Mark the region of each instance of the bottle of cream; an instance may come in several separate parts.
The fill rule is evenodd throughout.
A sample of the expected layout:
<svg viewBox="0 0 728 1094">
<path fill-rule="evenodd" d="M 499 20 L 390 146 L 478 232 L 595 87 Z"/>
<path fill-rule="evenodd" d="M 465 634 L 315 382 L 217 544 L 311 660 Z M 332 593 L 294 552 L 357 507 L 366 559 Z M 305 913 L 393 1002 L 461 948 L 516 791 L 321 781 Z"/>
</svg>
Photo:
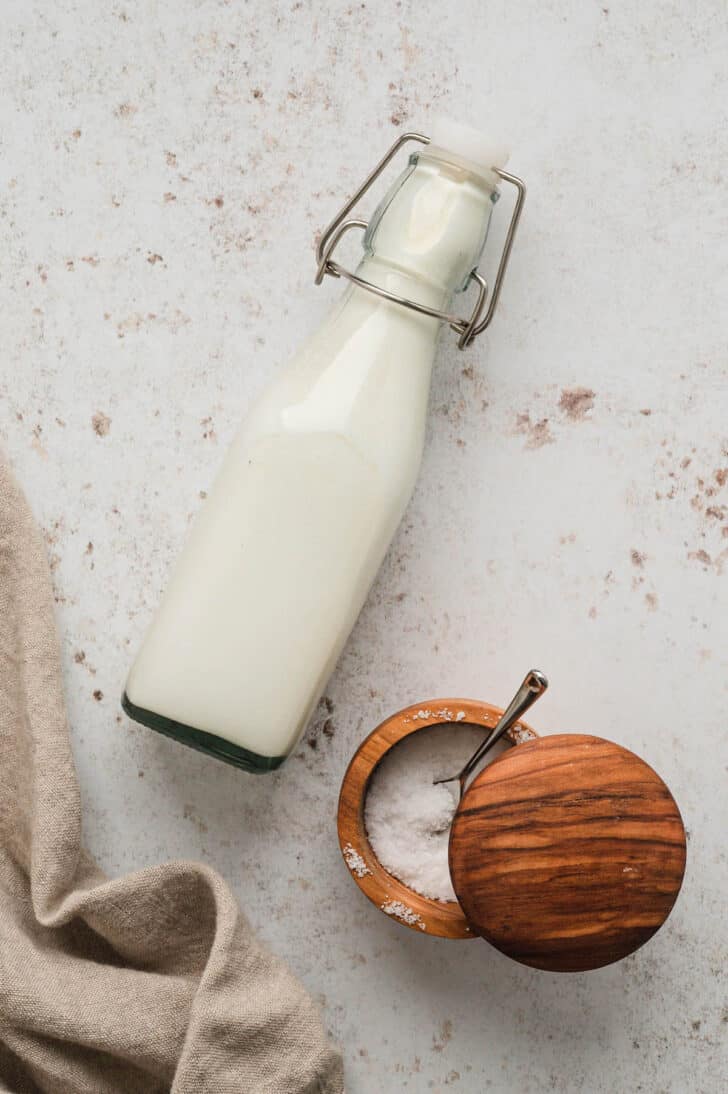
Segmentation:
<svg viewBox="0 0 728 1094">
<path fill-rule="evenodd" d="M 432 364 L 441 327 L 451 325 L 465 346 L 491 318 L 523 197 L 522 183 L 501 170 L 507 157 L 477 132 L 453 123 L 441 123 L 430 140 L 413 133 L 400 139 L 325 233 L 319 248 L 319 281 L 325 272 L 350 279 L 340 303 L 248 414 L 196 520 L 127 680 L 122 705 L 131 718 L 249 771 L 276 769 L 293 749 L 319 699 L 362 606 L 411 495 L 421 462 Z M 501 178 L 517 185 L 518 199 L 494 289 L 486 305 L 486 286 L 476 273 Z M 409 139 L 421 146 L 380 205 L 370 223 L 343 219 L 395 152 Z M 354 274 L 343 269 L 331 256 L 339 237 L 350 227 L 365 227 L 364 256 Z M 459 321 L 452 313 L 453 299 L 473 278 L 481 289 L 472 319 Z"/>
</svg>

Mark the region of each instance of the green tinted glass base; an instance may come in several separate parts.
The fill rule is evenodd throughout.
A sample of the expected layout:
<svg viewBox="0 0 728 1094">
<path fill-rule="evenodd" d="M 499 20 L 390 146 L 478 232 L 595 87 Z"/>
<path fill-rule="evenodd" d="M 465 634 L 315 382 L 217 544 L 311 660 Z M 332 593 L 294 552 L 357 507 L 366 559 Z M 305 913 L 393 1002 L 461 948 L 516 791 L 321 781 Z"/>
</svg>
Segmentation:
<svg viewBox="0 0 728 1094">
<path fill-rule="evenodd" d="M 275 757 L 260 755 L 230 742 L 213 734 L 189 726 L 135 705 L 124 691 L 121 702 L 122 707 L 127 715 L 133 720 L 199 751 L 206 753 L 248 772 L 260 774 L 278 769 L 285 760 L 285 756 Z"/>
</svg>

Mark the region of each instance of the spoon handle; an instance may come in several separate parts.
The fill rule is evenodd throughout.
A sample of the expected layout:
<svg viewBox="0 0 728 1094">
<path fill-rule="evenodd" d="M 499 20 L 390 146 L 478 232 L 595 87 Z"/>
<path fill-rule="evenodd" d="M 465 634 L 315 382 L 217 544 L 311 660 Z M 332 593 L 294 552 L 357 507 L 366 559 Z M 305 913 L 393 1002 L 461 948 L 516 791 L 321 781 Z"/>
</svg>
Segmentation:
<svg viewBox="0 0 728 1094">
<path fill-rule="evenodd" d="M 545 675 L 537 669 L 533 669 L 527 674 L 513 699 L 502 715 L 491 733 L 468 761 L 457 777 L 463 790 L 468 777 L 481 760 L 500 739 L 522 716 L 544 692 L 548 686 L 548 681 Z"/>
</svg>

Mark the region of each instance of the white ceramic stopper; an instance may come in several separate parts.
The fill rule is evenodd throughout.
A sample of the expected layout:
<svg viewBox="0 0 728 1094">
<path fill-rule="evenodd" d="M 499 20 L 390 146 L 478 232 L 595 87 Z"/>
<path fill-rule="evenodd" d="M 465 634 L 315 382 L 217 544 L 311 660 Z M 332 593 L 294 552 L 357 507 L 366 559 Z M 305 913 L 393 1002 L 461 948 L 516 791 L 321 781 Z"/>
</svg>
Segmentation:
<svg viewBox="0 0 728 1094">
<path fill-rule="evenodd" d="M 440 117 L 435 119 L 430 128 L 431 151 L 441 150 L 449 153 L 471 169 L 476 170 L 489 179 L 493 179 L 492 168 L 503 168 L 508 161 L 509 153 L 503 141 L 492 135 L 487 135 L 479 130 L 447 118 Z"/>
</svg>

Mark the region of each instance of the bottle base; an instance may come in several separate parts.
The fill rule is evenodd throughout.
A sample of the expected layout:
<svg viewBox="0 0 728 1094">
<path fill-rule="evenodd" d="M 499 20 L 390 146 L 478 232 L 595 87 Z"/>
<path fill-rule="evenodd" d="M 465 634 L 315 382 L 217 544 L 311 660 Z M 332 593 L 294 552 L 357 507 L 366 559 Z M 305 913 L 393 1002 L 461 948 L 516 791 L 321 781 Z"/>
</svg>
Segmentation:
<svg viewBox="0 0 728 1094">
<path fill-rule="evenodd" d="M 247 772 L 260 774 L 272 771 L 281 766 L 287 756 L 272 757 L 258 754 L 210 733 L 187 725 L 135 705 L 124 691 L 121 701 L 122 708 L 131 719 L 141 724 L 190 747 L 219 759 Z"/>
</svg>

